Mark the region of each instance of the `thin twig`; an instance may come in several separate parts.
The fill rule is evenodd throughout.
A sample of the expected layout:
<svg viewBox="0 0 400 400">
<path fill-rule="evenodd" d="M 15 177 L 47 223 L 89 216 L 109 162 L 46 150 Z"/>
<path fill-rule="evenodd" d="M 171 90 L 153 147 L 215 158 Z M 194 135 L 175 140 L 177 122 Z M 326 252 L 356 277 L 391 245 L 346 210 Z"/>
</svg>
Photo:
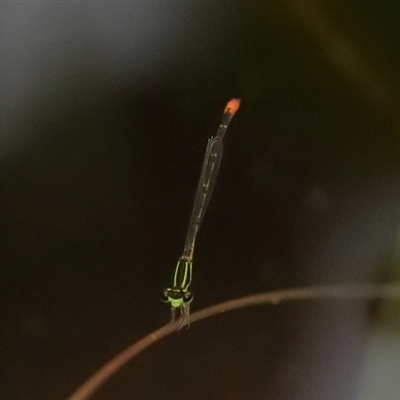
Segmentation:
<svg viewBox="0 0 400 400">
<path fill-rule="evenodd" d="M 218 304 L 199 311 L 192 314 L 190 320 L 191 324 L 200 320 L 222 313 L 242 308 L 263 304 L 276 304 L 293 300 L 301 300 L 324 299 L 331 298 L 361 300 L 384 298 L 400 299 L 400 284 L 384 285 L 386 284 L 377 284 L 375 285 L 343 285 L 323 287 L 317 287 L 283 290 L 253 295 L 248 296 Z M 130 360 L 150 346 L 180 328 L 179 320 L 169 323 L 130 346 L 108 362 L 81 386 L 66 400 L 87 400 L 116 372 Z"/>
</svg>

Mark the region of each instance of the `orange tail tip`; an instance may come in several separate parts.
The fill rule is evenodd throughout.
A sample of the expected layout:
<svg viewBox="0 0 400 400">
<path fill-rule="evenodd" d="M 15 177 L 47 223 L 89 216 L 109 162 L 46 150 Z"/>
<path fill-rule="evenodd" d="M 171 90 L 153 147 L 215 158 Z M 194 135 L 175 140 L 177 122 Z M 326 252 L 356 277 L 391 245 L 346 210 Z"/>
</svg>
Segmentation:
<svg viewBox="0 0 400 400">
<path fill-rule="evenodd" d="M 228 113 L 232 115 L 233 116 L 239 108 L 240 104 L 240 99 L 232 98 L 227 104 L 225 108 L 224 113 Z"/>
</svg>

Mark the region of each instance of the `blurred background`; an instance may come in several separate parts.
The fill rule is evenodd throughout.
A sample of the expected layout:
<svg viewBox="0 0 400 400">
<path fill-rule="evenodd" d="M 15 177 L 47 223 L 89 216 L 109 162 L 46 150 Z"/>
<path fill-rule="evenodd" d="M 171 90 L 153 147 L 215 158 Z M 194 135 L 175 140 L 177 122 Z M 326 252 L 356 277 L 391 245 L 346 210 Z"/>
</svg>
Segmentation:
<svg viewBox="0 0 400 400">
<path fill-rule="evenodd" d="M 344 283 L 394 282 L 399 279 L 400 223 L 400 31 L 400 7 L 397 2 L 266 1 L 94 2 L 13 2 L 0 4 L 0 232 L 1 400 L 54 400 L 67 398 L 91 374 L 122 349 L 168 321 L 170 308 L 160 302 L 160 290 L 168 284 L 183 246 L 207 139 L 215 133 L 225 104 L 231 97 L 241 97 L 242 105 L 231 126 L 215 191 L 196 244 L 194 275 L 194 310 L 225 300 L 274 289 Z M 93 399 L 255 399 L 395 400 L 400 396 L 400 323 L 398 302 L 327 301 L 303 302 L 241 310 L 204 321 L 167 338 L 140 355 L 97 392 Z"/>
</svg>

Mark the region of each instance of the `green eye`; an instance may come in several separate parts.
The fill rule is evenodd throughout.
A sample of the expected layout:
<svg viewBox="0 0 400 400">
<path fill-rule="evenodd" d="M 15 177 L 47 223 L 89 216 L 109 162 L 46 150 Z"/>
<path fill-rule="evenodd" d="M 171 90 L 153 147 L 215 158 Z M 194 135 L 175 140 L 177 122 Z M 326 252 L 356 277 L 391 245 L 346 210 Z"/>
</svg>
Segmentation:
<svg viewBox="0 0 400 400">
<path fill-rule="evenodd" d="M 184 294 L 183 298 L 183 302 L 186 303 L 190 303 L 193 299 L 193 294 L 189 291 L 188 291 Z"/>
<path fill-rule="evenodd" d="M 168 289 L 164 289 L 161 293 L 161 300 L 166 303 L 169 302 L 169 298 Z"/>
</svg>

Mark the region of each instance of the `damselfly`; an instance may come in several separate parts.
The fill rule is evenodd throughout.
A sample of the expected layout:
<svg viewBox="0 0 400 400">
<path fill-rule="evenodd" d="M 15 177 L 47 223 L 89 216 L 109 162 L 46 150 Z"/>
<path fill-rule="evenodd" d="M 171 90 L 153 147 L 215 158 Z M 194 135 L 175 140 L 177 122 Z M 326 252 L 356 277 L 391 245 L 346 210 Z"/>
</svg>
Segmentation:
<svg viewBox="0 0 400 400">
<path fill-rule="evenodd" d="M 183 252 L 176 265 L 173 277 L 172 286 L 162 291 L 162 300 L 167 303 L 171 304 L 172 321 L 175 317 L 176 309 L 180 308 L 181 319 L 180 326 L 189 325 L 190 311 L 190 304 L 193 299 L 193 295 L 189 289 L 192 282 L 193 256 L 196 238 L 201 225 L 212 194 L 222 157 L 223 153 L 223 139 L 232 118 L 240 106 L 240 100 L 234 98 L 228 102 L 225 108 L 216 136 L 209 139 L 207 145 L 200 177 L 196 193 L 190 221 Z"/>
</svg>

